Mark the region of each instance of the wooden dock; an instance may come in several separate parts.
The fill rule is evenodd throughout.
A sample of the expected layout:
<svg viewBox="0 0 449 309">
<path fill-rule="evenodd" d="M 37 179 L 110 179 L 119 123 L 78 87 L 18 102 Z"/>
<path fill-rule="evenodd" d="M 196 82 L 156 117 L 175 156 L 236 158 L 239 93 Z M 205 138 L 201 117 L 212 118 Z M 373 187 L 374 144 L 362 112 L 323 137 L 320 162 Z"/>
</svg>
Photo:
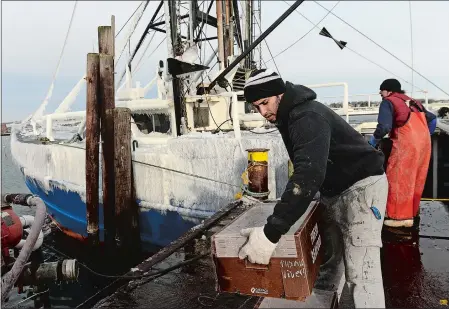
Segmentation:
<svg viewBox="0 0 449 309">
<path fill-rule="evenodd" d="M 94 297 L 79 307 L 95 306 L 93 308 L 126 307 L 141 308 L 150 306 L 156 308 L 202 308 L 211 306 L 215 308 L 271 308 L 275 307 L 302 308 L 336 308 L 339 296 L 342 292 L 344 280 L 343 267 L 341 271 L 342 277 L 340 286 L 334 291 L 328 291 L 314 290 L 312 295 L 304 302 L 300 302 L 278 299 L 241 295 L 229 293 L 216 293 L 216 286 L 215 272 L 210 252 L 210 237 L 222 229 L 250 207 L 262 203 L 254 200 L 245 200 L 232 203 L 226 207 L 214 217 L 207 220 L 201 225 L 188 232 L 182 237 L 137 266 L 134 270 L 140 269 L 140 272 L 127 273 L 131 275 L 136 273 L 155 272 L 169 268 L 183 260 L 190 259 L 194 256 L 206 256 L 195 263 L 181 267 L 155 279 L 151 280 L 145 278 L 128 282 L 118 281 L 110 286 L 110 295 L 97 302 Z M 188 240 L 187 245 L 180 246 L 186 238 Z M 149 266 L 158 262 L 153 268 Z M 176 249 L 166 249 L 172 247 Z"/>
<path fill-rule="evenodd" d="M 338 305 L 345 308 L 355 308 L 344 284 L 343 268 L 340 285 L 336 291 L 313 290 L 313 294 L 304 302 L 258 297 L 252 297 L 227 293 L 217 293 L 214 271 L 211 258 L 207 257 L 197 262 L 172 271 L 153 280 L 142 279 L 126 282 L 122 281 L 112 290 L 107 291 L 102 300 L 101 294 L 80 306 L 80 308 L 90 307 L 99 308 L 149 308 L 233 308 L 334 308 Z M 393 236 L 388 230 L 383 233 L 384 245 L 381 252 L 385 294 L 387 307 L 437 307 L 449 298 L 449 241 L 449 207 L 443 203 L 433 202 L 422 202 L 420 230 L 397 231 Z M 195 247 L 197 255 L 209 251 L 209 237 L 225 226 L 254 203 L 242 203 L 226 213 L 217 216 L 209 228 L 199 232 L 193 237 L 187 232 L 194 241 L 190 243 L 190 248 Z M 166 257 L 156 254 L 156 260 L 162 259 L 150 271 L 158 271 L 169 268 L 183 260 L 192 257 L 187 245 L 176 250 L 172 254 L 164 248 Z M 136 267 L 148 270 L 150 257 Z"/>
</svg>

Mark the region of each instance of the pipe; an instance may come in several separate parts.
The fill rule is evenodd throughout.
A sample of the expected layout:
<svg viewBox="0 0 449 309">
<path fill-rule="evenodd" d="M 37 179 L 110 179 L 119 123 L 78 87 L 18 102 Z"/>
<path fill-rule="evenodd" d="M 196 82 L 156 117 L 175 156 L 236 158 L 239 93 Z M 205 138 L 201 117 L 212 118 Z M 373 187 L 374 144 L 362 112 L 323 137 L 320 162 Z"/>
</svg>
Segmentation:
<svg viewBox="0 0 449 309">
<path fill-rule="evenodd" d="M 19 218 L 24 229 L 25 228 L 32 226 L 32 225 L 34 221 L 34 216 L 28 215 L 22 215 L 24 216 L 20 216 Z"/>
<path fill-rule="evenodd" d="M 22 275 L 20 279 L 20 284 L 24 286 L 36 285 L 45 283 L 58 282 L 78 281 L 79 268 L 76 260 L 72 260 L 67 260 L 59 261 L 55 262 L 45 263 L 34 265 L 32 263 L 28 264 L 24 267 Z"/>
<path fill-rule="evenodd" d="M 240 125 L 240 121 L 238 111 L 238 99 L 237 94 L 238 93 L 234 92 L 232 94 L 232 100 L 231 100 L 233 123 L 234 134 L 235 138 L 240 140 L 241 138 Z"/>
<path fill-rule="evenodd" d="M 29 199 L 33 197 L 33 195 L 31 194 L 17 194 L 13 193 L 15 194 L 4 194 L 2 200 L 7 203 L 12 204 L 23 205 L 27 206 L 28 204 Z"/>
<path fill-rule="evenodd" d="M 44 235 L 42 231 L 42 229 L 39 233 L 37 240 L 32 250 L 33 251 L 34 251 L 40 248 L 42 245 L 44 239 Z M 26 241 L 25 239 L 21 239 L 19 243 L 15 246 L 15 248 L 20 249 L 22 249 Z M 27 229 L 23 229 L 28 233 L 29 236 L 30 230 L 29 228 L 28 228 Z"/>
<path fill-rule="evenodd" d="M 217 81 L 225 76 L 243 59 L 259 44 L 283 21 L 300 5 L 305 1 L 303 0 L 298 0 L 285 12 L 263 33 L 239 56 L 224 70 L 209 84 L 208 91 L 209 91 L 216 85 Z"/>
<path fill-rule="evenodd" d="M 9 200 L 13 197 L 17 197 L 17 200 L 22 201 L 21 205 L 32 206 L 36 206 L 35 218 L 29 234 L 22 249 L 19 254 L 11 270 L 2 277 L 1 296 L 2 307 L 9 293 L 19 277 L 31 254 L 32 250 L 36 243 L 45 221 L 46 215 L 46 207 L 42 199 L 31 195 L 19 194 L 9 194 L 4 197 L 5 202 Z"/>
</svg>

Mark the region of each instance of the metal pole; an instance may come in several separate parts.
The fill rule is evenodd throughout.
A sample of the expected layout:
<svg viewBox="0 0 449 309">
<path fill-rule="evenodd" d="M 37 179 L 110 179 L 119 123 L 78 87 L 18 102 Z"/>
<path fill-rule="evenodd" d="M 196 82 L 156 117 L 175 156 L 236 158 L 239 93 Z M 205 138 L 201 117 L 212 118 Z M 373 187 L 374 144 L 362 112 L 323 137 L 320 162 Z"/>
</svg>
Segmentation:
<svg viewBox="0 0 449 309">
<path fill-rule="evenodd" d="M 189 34 L 188 38 L 191 44 L 191 46 L 193 46 L 194 34 L 194 4 L 193 6 L 194 1 L 192 0 L 190 1 L 189 2 Z"/>
<path fill-rule="evenodd" d="M 433 157 L 433 182 L 432 180 L 433 188 L 433 195 L 432 193 L 433 198 L 437 198 L 438 196 L 438 139 L 439 138 L 435 137 L 433 139 L 433 149 L 432 153 Z"/>
<path fill-rule="evenodd" d="M 223 23 L 222 4 L 222 0 L 217 0 L 216 3 L 217 26 L 218 47 L 218 56 L 219 60 L 220 70 L 223 70 L 225 67 L 224 45 L 223 30 Z"/>
<path fill-rule="evenodd" d="M 212 81 L 208 88 L 209 91 L 216 85 L 217 81 L 225 76 L 244 58 L 259 44 L 283 21 L 300 5 L 305 1 L 303 0 L 298 0 L 268 28 L 265 32 L 261 34 L 256 41 L 251 44 L 247 50 L 246 50 L 240 55 L 221 73 Z"/>
<path fill-rule="evenodd" d="M 167 58 L 172 58 L 173 56 L 173 52 L 172 39 L 171 32 L 170 13 L 170 2 L 168 1 L 160 1 L 163 2 L 164 8 L 164 13 L 166 29 L 167 52 Z"/>
</svg>

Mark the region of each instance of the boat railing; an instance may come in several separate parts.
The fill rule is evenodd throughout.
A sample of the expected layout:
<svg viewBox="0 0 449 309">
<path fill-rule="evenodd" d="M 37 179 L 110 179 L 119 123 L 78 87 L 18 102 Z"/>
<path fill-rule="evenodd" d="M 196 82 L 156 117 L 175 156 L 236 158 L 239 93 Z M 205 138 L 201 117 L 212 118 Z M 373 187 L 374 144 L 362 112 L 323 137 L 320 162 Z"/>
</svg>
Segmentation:
<svg viewBox="0 0 449 309">
<path fill-rule="evenodd" d="M 53 122 L 56 120 L 77 120 L 81 121 L 81 124 L 85 123 L 86 112 L 84 111 L 75 111 L 77 112 L 55 113 L 49 114 L 42 117 L 46 122 L 46 136 L 50 141 L 54 141 L 55 140 L 53 134 Z"/>
<path fill-rule="evenodd" d="M 349 122 L 349 101 L 348 84 L 345 82 L 335 82 L 333 83 L 315 84 L 309 85 L 305 85 L 306 87 L 311 88 L 316 88 L 337 87 L 343 87 L 343 95 L 339 97 L 343 97 L 343 110 L 345 117 L 346 121 Z"/>
<path fill-rule="evenodd" d="M 376 106 L 372 106 L 372 99 L 371 101 L 372 96 L 379 96 L 379 93 L 363 93 L 361 94 L 356 94 L 348 95 L 348 98 L 363 97 L 367 97 L 367 106 L 353 106 L 349 107 L 349 114 L 360 114 L 360 112 L 365 111 L 370 112 L 371 115 L 373 110 L 375 110 L 377 114 L 378 112 L 378 107 Z M 425 99 L 424 97 L 426 109 L 430 108 L 429 107 L 428 98 L 428 91 L 424 90 L 418 90 L 414 92 L 417 92 L 424 93 Z M 336 99 L 344 97 L 342 95 L 338 95 L 336 96 L 324 96 L 321 98 L 326 99 Z M 337 107 L 335 110 L 339 110 Z"/>
</svg>

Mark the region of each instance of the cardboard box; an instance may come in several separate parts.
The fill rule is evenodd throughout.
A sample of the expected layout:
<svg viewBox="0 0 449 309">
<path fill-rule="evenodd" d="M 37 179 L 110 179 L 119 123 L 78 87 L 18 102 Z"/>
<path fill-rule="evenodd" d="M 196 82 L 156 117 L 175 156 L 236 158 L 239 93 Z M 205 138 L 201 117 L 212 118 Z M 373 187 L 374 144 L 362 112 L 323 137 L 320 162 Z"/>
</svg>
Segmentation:
<svg viewBox="0 0 449 309">
<path fill-rule="evenodd" d="M 268 265 L 258 265 L 238 258 L 238 252 L 246 241 L 246 237 L 239 235 L 242 228 L 262 226 L 266 223 L 267 217 L 272 214 L 275 203 L 260 204 L 252 207 L 237 218 L 225 228 L 212 236 L 212 248 L 217 284 L 217 291 L 243 294 L 245 295 L 283 298 L 302 301 L 312 293 L 312 288 L 316 279 L 321 261 L 322 250 L 319 223 L 319 211 L 318 202 L 313 201 L 306 212 L 291 228 L 288 233 L 282 236 Z"/>
</svg>

